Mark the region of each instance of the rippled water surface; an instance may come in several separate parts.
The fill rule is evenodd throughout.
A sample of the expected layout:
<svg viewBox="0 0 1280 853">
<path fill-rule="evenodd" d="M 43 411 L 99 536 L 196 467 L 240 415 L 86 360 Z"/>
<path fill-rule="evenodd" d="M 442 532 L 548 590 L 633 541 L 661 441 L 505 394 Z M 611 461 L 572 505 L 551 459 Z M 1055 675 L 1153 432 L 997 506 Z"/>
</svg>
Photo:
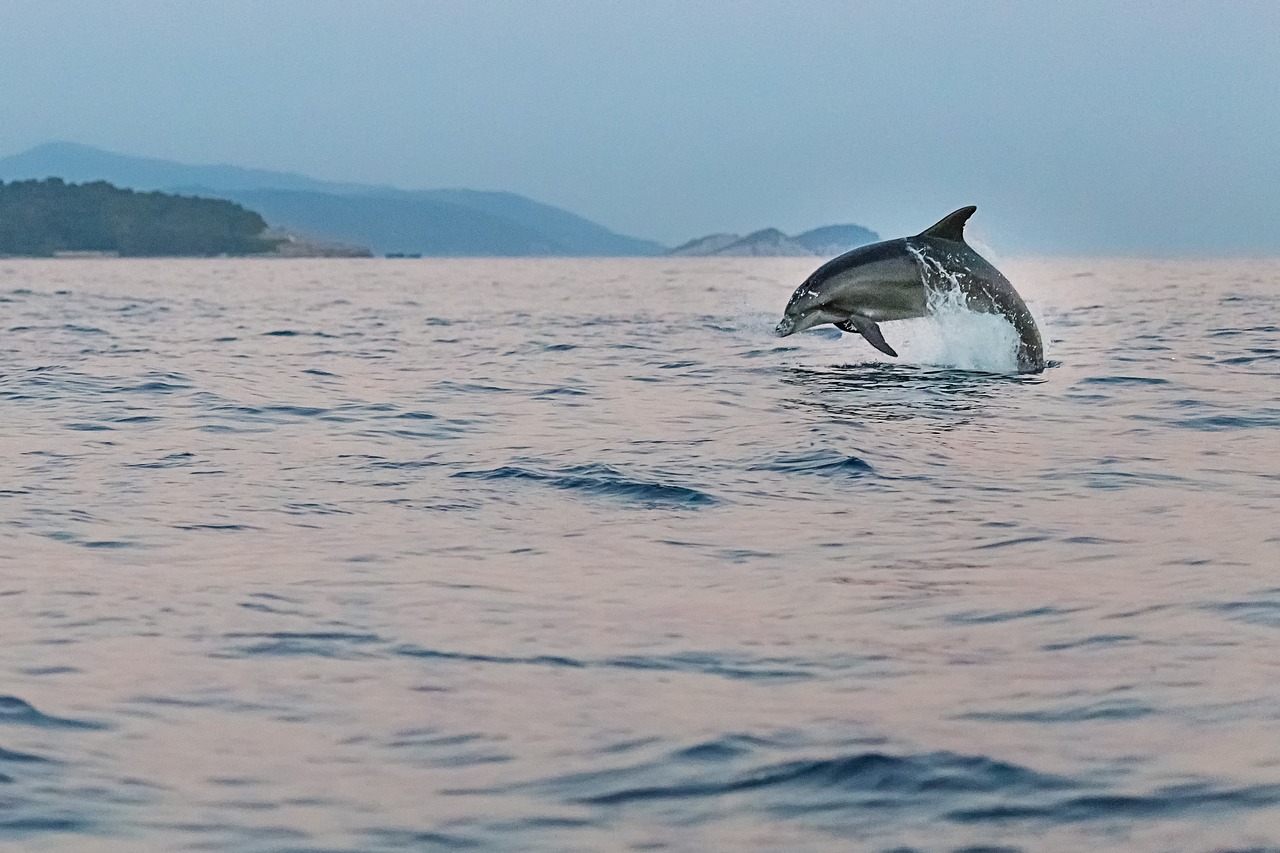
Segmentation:
<svg viewBox="0 0 1280 853">
<path fill-rule="evenodd" d="M 1021 261 L 1002 264 L 1041 322 L 1053 366 L 1040 376 L 1001 376 L 1009 335 L 988 317 L 885 324 L 897 361 L 830 329 L 778 341 L 770 330 L 810 264 L 802 260 L 484 261 L 0 261 L 0 449 L 0 849 L 96 851 L 607 851 L 1030 850 L 1226 851 L 1280 847 L 1280 262 Z"/>
</svg>

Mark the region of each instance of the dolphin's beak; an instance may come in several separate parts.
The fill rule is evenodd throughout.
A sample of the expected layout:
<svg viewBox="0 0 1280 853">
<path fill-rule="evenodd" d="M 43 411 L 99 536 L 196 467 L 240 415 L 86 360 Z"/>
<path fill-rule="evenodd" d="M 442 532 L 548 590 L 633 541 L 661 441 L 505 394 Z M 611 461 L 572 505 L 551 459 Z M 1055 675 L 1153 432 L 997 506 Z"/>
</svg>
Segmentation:
<svg viewBox="0 0 1280 853">
<path fill-rule="evenodd" d="M 784 316 L 779 322 L 775 328 L 775 335 L 779 337 L 785 337 L 791 335 L 795 330 L 795 322 L 790 316 Z"/>
</svg>

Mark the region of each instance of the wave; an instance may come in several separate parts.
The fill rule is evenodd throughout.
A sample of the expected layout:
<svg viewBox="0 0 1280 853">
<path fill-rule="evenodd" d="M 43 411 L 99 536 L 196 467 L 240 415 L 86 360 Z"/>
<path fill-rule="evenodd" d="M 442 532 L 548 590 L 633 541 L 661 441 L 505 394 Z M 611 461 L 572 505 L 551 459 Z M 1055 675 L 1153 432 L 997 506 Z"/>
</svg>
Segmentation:
<svg viewBox="0 0 1280 853">
<path fill-rule="evenodd" d="M 669 785 L 628 788 L 574 798 L 574 802 L 596 805 L 622 805 L 643 800 L 701 798 L 774 788 L 809 787 L 873 793 L 879 799 L 890 793 L 908 795 L 986 792 L 1035 792 L 1070 787 L 1069 781 L 982 756 L 967 756 L 944 752 L 914 756 L 897 756 L 880 752 L 862 752 L 833 758 L 784 762 L 722 780 L 690 781 Z"/>
<path fill-rule="evenodd" d="M 728 735 L 607 770 L 594 770 L 461 793 L 488 794 L 525 793 L 557 800 L 562 806 L 599 808 L 608 813 L 636 810 L 689 825 L 723 821 L 727 813 L 743 813 L 814 824 L 814 828 L 844 836 L 851 830 L 920 825 L 1025 824 L 1065 824 L 1164 819 L 1215 813 L 1225 816 L 1251 810 L 1270 810 L 1280 804 L 1280 785 L 1227 785 L 1203 778 L 1139 791 L 1116 791 L 1098 779 L 1049 773 L 987 755 L 970 755 L 947 751 L 897 753 L 879 746 L 830 755 L 782 761 L 760 760 L 780 750 L 799 746 L 773 739 Z"/>
<path fill-rule="evenodd" d="M 494 481 L 524 481 L 537 483 L 586 495 L 604 497 L 652 508 L 679 508 L 708 506 L 720 502 L 713 495 L 690 487 L 634 479 L 607 466 L 594 464 L 541 471 L 536 469 L 514 466 L 503 466 L 492 469 L 459 472 L 451 476 L 458 478 Z"/>
<path fill-rule="evenodd" d="M 873 656 L 852 656 L 834 661 L 811 661 L 794 658 L 759 658 L 747 655 L 704 652 L 684 652 L 665 655 L 624 655 L 600 658 L 579 658 L 548 654 L 521 656 L 498 655 L 430 649 L 411 645 L 404 645 L 395 649 L 395 654 L 416 659 L 488 664 L 555 667 L 579 669 L 613 669 L 692 673 L 736 680 L 767 681 L 790 681 L 812 678 L 827 670 L 851 668 L 880 661 Z"/>
<path fill-rule="evenodd" d="M 828 450 L 818 450 L 809 453 L 793 454 L 780 456 L 768 462 L 751 466 L 746 470 L 755 471 L 769 471 L 790 474 L 806 474 L 830 477 L 859 477 L 876 474 L 874 468 L 867 462 L 859 457 Z"/>
<path fill-rule="evenodd" d="M 0 696 L 0 725 L 18 725 L 42 728 L 53 728 L 94 730 L 106 728 L 103 724 L 87 721 L 53 716 L 42 713 L 29 703 L 15 696 Z"/>
</svg>

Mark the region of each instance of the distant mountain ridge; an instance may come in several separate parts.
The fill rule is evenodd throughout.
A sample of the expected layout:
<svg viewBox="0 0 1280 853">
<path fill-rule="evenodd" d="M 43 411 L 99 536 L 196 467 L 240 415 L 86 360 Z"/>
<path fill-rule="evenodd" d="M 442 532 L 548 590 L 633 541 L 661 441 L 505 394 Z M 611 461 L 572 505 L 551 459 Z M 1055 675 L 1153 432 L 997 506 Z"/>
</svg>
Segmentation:
<svg viewBox="0 0 1280 853">
<path fill-rule="evenodd" d="M 711 256 L 736 243 L 742 239 L 740 235 L 727 233 L 716 233 L 693 239 L 670 250 L 667 254 L 675 257 L 686 256 Z"/>
<path fill-rule="evenodd" d="M 857 247 L 880 241 L 879 234 L 863 226 L 851 224 L 845 225 L 833 225 L 816 228 L 792 237 L 793 241 L 804 247 L 814 254 L 824 256 L 836 256 Z"/>
<path fill-rule="evenodd" d="M 126 155 L 71 142 L 52 142 L 38 145 L 22 153 L 0 158 L 0 173 L 6 180 L 60 177 L 72 184 L 108 179 L 136 190 L 164 190 L 186 186 L 197 186 L 233 190 L 242 190 L 267 187 L 281 189 L 343 193 L 377 188 L 353 184 L 340 184 L 313 179 L 300 174 L 227 165 L 190 165 L 162 159 Z"/>
<path fill-rule="evenodd" d="M 300 174 L 222 165 L 202 166 L 124 155 L 73 143 L 48 143 L 0 160 L 0 179 L 34 179 L 55 176 L 70 182 L 106 181 L 137 190 L 162 190 L 230 200 L 260 212 L 271 225 L 323 240 L 366 245 L 377 253 L 408 253 L 437 256 L 654 256 L 666 251 L 660 243 L 619 234 L 575 214 L 511 193 L 455 189 L 408 191 L 379 186 L 321 181 Z"/>
<path fill-rule="evenodd" d="M 619 234 L 576 214 L 509 192 L 465 189 L 403 190 L 392 187 L 318 180 L 301 174 L 226 165 L 190 165 L 162 159 L 130 156 L 75 143 L 53 142 L 0 159 L 0 180 L 27 180 L 57 177 L 74 184 L 101 181 L 138 191 L 158 191 L 229 200 L 261 214 L 270 226 L 300 238 L 302 243 L 331 244 L 330 248 L 365 246 L 375 253 L 435 256 L 554 256 L 579 257 L 714 256 L 832 256 L 879 239 L 875 233 L 858 225 L 827 226 L 790 237 L 771 227 L 748 235 L 712 234 L 670 249 L 656 242 Z"/>
<path fill-rule="evenodd" d="M 800 256 L 834 257 L 857 247 L 878 241 L 878 234 L 860 225 L 833 225 L 815 229 L 790 237 L 775 228 L 766 228 L 744 236 L 733 234 L 713 234 L 690 241 L 669 251 L 668 255 L 689 257 Z"/>
</svg>

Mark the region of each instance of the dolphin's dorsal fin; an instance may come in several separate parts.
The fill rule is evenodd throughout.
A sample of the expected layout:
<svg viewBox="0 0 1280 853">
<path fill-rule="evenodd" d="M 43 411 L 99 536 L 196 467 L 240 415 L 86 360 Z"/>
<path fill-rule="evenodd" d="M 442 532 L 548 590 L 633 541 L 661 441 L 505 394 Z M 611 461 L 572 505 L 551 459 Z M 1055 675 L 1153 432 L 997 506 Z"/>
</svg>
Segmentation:
<svg viewBox="0 0 1280 853">
<path fill-rule="evenodd" d="M 959 209 L 948 215 L 917 236 L 950 240 L 958 242 L 964 242 L 964 225 L 976 210 L 976 206 L 971 205 Z"/>
</svg>

